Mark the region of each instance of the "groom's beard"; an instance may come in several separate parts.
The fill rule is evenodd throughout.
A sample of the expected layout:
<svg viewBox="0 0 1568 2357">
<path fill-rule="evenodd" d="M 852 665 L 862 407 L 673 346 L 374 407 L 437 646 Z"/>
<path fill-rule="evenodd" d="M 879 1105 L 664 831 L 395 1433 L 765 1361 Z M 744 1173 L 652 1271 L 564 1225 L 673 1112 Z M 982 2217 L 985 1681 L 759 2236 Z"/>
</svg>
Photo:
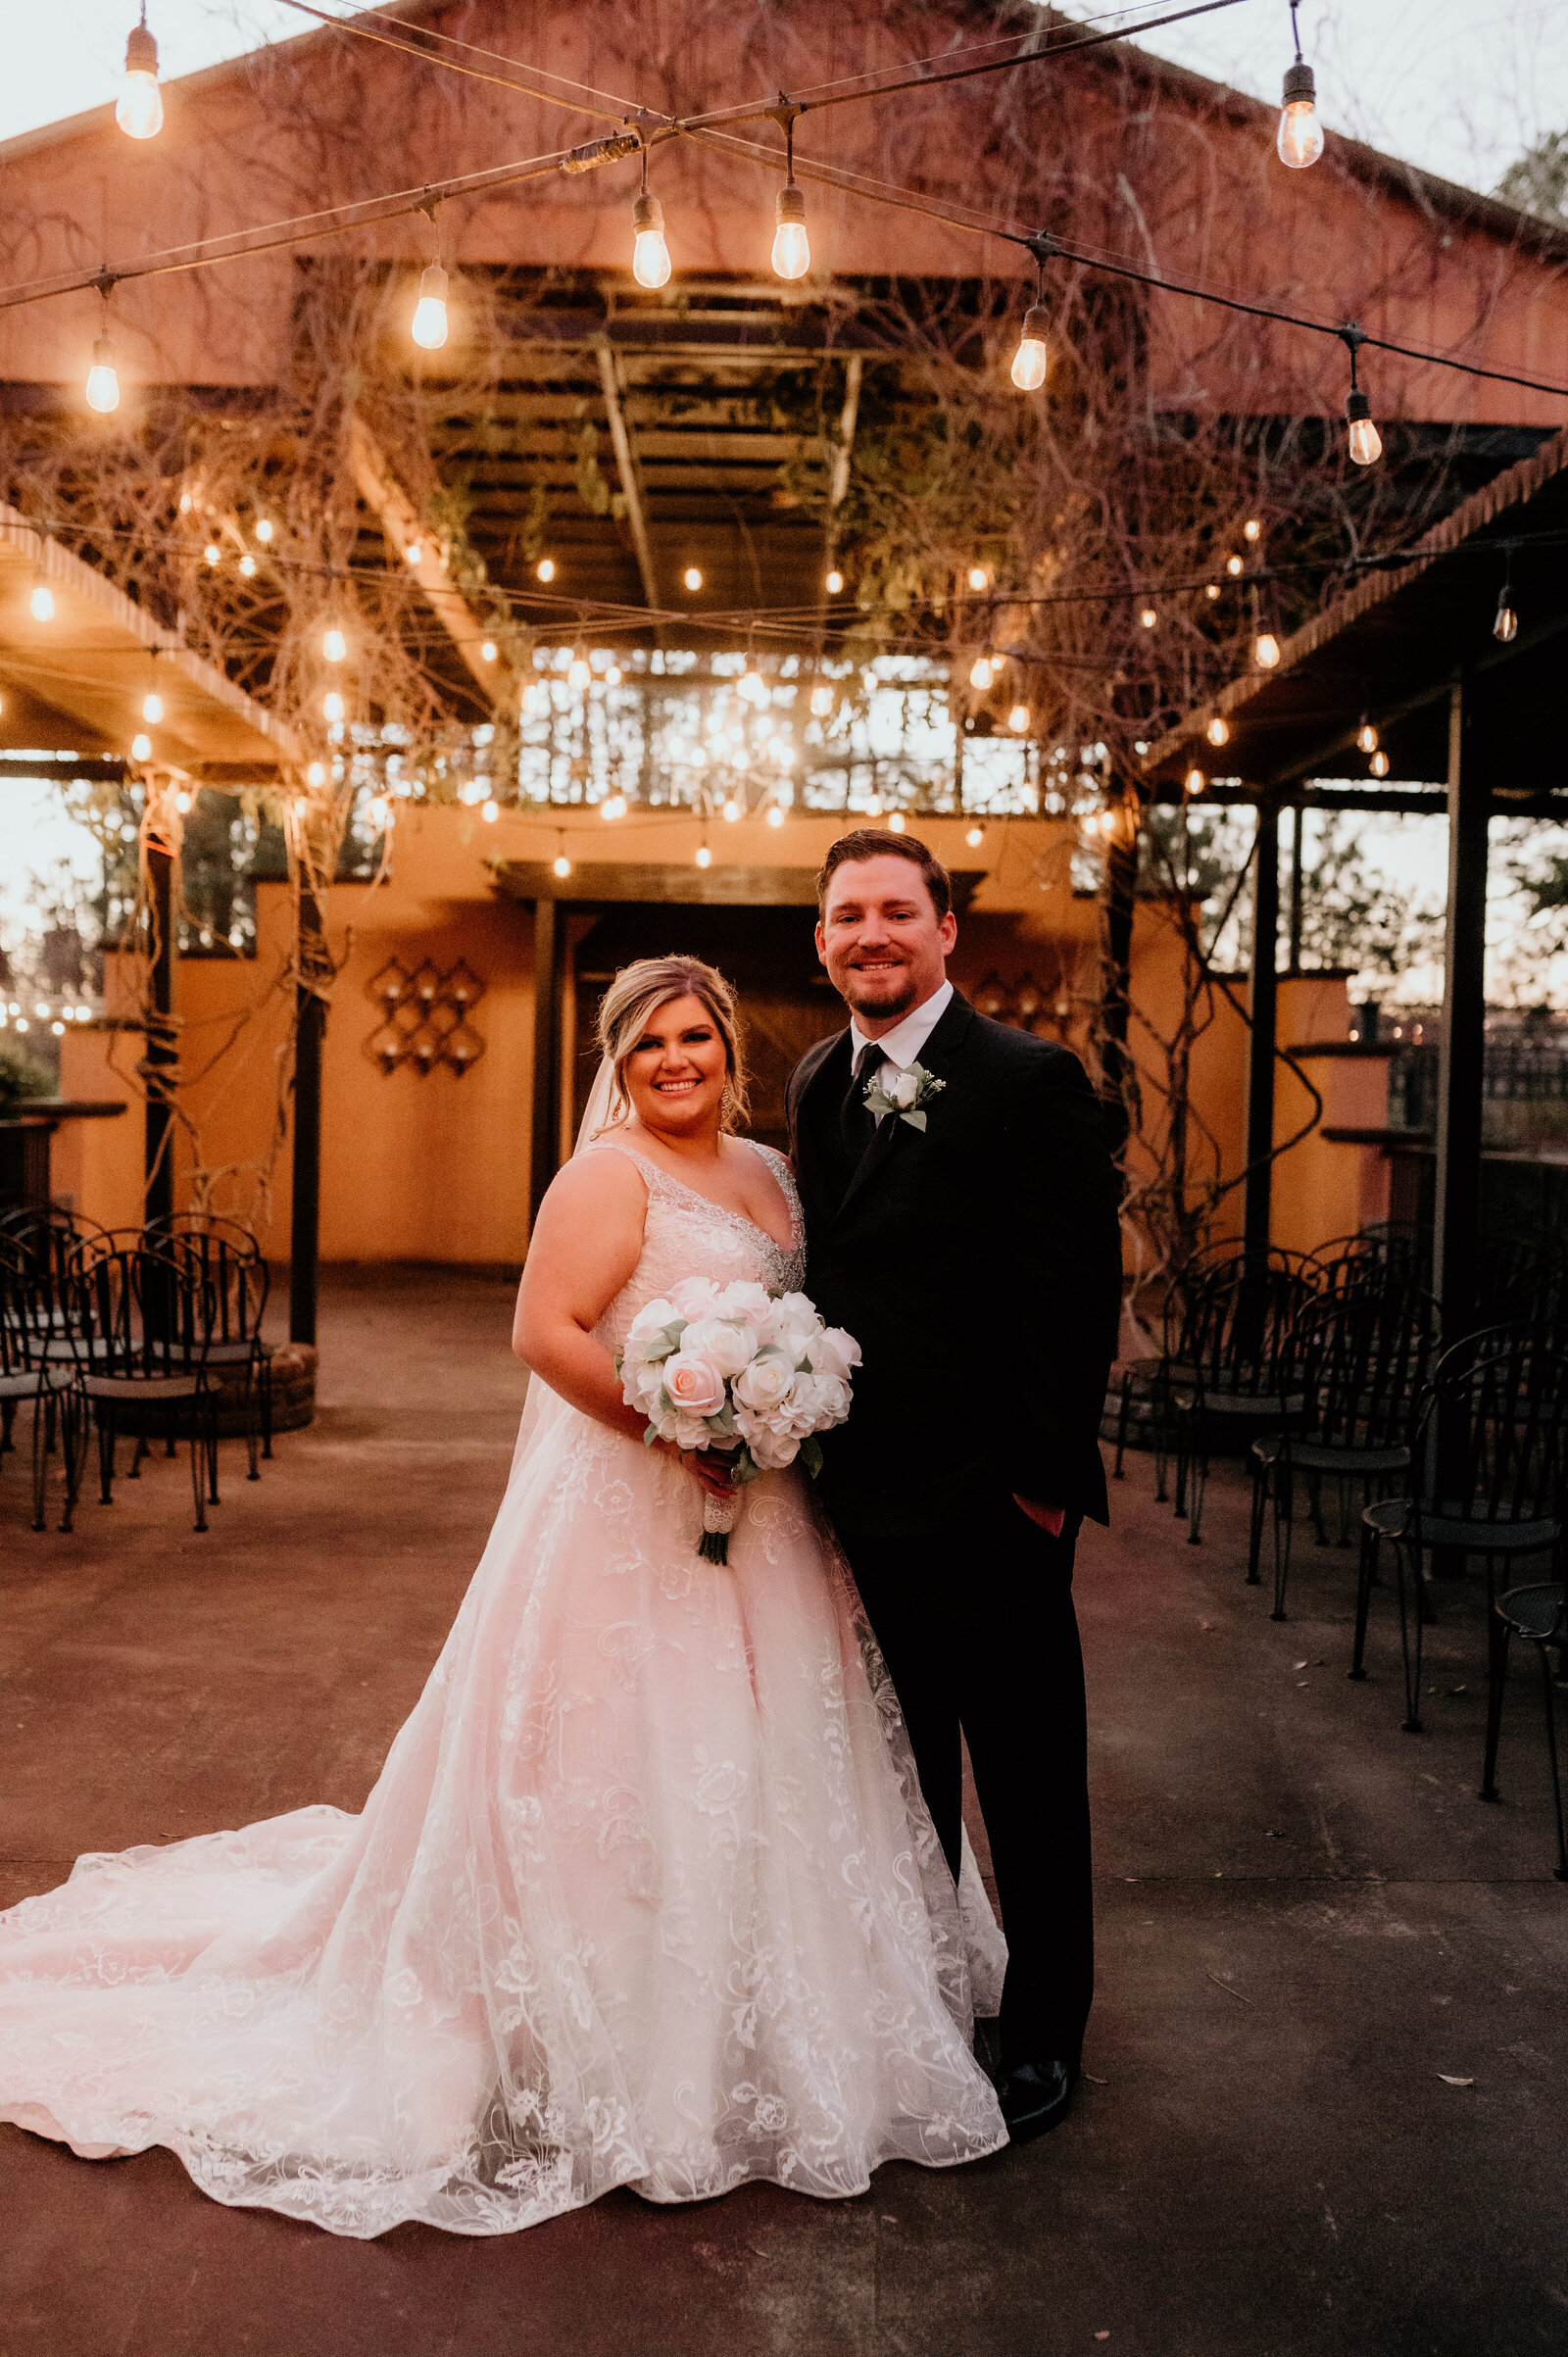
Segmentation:
<svg viewBox="0 0 1568 2357">
<path fill-rule="evenodd" d="M 848 970 L 843 988 L 843 994 L 853 1013 L 878 1019 L 905 1014 L 914 1006 L 919 984 L 907 966 L 888 964 Z M 876 982 L 881 982 L 881 989 L 863 987 Z"/>
</svg>

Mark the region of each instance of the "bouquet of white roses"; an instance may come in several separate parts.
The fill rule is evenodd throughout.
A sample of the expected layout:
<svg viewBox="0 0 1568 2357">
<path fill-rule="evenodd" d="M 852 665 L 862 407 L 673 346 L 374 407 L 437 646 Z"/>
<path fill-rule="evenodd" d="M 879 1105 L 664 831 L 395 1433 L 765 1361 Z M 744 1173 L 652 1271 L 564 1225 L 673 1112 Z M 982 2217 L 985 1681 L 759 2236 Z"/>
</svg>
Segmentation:
<svg viewBox="0 0 1568 2357">
<path fill-rule="evenodd" d="M 734 1489 L 800 1459 L 814 1477 L 822 1455 L 815 1435 L 843 1422 L 851 1409 L 851 1373 L 860 1362 L 860 1347 L 847 1331 L 828 1327 L 804 1293 L 771 1294 L 760 1284 L 739 1281 L 723 1286 L 692 1277 L 645 1305 L 633 1321 L 616 1360 L 626 1403 L 646 1416 L 645 1445 L 663 1438 L 684 1449 L 732 1451 L 727 1471 Z M 699 1551 L 708 1560 L 723 1565 L 739 1499 L 705 1494 L 704 1533 Z"/>
</svg>

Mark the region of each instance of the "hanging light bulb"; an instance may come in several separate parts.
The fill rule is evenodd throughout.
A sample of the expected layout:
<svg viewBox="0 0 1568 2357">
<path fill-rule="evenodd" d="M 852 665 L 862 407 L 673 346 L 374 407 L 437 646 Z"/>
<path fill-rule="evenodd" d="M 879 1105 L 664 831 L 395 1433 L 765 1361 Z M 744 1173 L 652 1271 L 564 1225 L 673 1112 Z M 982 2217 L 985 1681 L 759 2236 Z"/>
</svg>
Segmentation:
<svg viewBox="0 0 1568 2357">
<path fill-rule="evenodd" d="M 164 110 L 158 77 L 158 56 L 156 40 L 147 27 L 144 0 L 140 21 L 128 35 L 124 68 L 124 83 L 116 105 L 116 120 L 120 128 L 133 139 L 144 140 L 156 136 L 164 124 Z"/>
<path fill-rule="evenodd" d="M 1013 706 L 1008 715 L 1008 726 L 1013 732 L 1021 734 L 1028 730 L 1031 716 L 1030 708 L 1021 702 Z"/>
<path fill-rule="evenodd" d="M 831 689 L 824 685 L 819 685 L 812 690 L 810 698 L 810 711 L 813 716 L 820 718 L 828 715 L 833 710 L 833 697 Z"/>
<path fill-rule="evenodd" d="M 423 555 L 422 546 L 418 541 L 412 541 L 405 546 L 404 553 L 405 562 L 412 568 L 416 568 L 421 564 Z"/>
<path fill-rule="evenodd" d="M 965 842 L 968 847 L 976 849 L 980 847 L 984 840 L 984 828 L 976 823 L 968 829 L 965 835 Z"/>
<path fill-rule="evenodd" d="M 690 593 L 700 591 L 703 585 L 703 574 L 695 565 L 686 568 L 683 575 L 684 586 Z"/>
<path fill-rule="evenodd" d="M 40 566 L 35 578 L 29 600 L 29 610 L 33 619 L 40 622 L 50 622 L 56 617 L 56 604 L 52 590 L 44 577 Z"/>
<path fill-rule="evenodd" d="M 990 576 L 986 566 L 975 565 L 969 567 L 967 575 L 967 585 L 971 592 L 982 593 L 988 588 Z"/>
<path fill-rule="evenodd" d="M 1369 766 L 1372 775 L 1380 779 L 1387 777 L 1391 766 L 1390 759 L 1387 753 L 1380 749 L 1372 755 Z"/>
<path fill-rule="evenodd" d="M 132 739 L 130 750 L 132 759 L 143 762 L 151 759 L 152 747 L 150 737 L 144 732 L 138 732 Z"/>
<path fill-rule="evenodd" d="M 412 339 L 423 349 L 434 350 L 443 347 L 448 340 L 448 315 L 447 308 L 448 274 L 439 264 L 431 264 L 422 272 L 418 297 L 411 324 Z"/>
<path fill-rule="evenodd" d="M 1375 753 L 1379 746 L 1379 737 L 1377 729 L 1364 714 L 1358 729 L 1356 741 L 1359 750 L 1369 755 Z"/>
<path fill-rule="evenodd" d="M 1217 600 L 1220 594 L 1219 584 L 1209 583 L 1205 585 L 1205 596 L 1211 601 Z"/>
<path fill-rule="evenodd" d="M 209 541 L 204 550 L 205 561 L 210 567 L 216 567 L 220 561 L 221 552 L 218 543 Z"/>
<path fill-rule="evenodd" d="M 842 572 L 835 568 L 826 573 L 825 587 L 828 594 L 836 596 L 842 592 L 845 584 Z"/>
<path fill-rule="evenodd" d="M 1254 517 L 1249 517 L 1244 524 L 1244 537 L 1250 543 L 1255 543 L 1260 536 L 1261 530 L 1260 520 Z"/>
<path fill-rule="evenodd" d="M 1202 770 L 1195 765 L 1187 772 L 1184 782 L 1184 793 L 1188 799 L 1194 799 L 1202 795 L 1207 781 Z"/>
<path fill-rule="evenodd" d="M 257 565 L 255 558 L 248 552 L 240 557 L 238 568 L 242 576 L 250 578 L 256 574 Z"/>
<path fill-rule="evenodd" d="M 143 719 L 150 725 L 156 725 L 164 719 L 165 708 L 163 700 L 156 690 L 150 690 L 143 700 L 141 710 Z"/>
<path fill-rule="evenodd" d="M 695 855 L 695 864 L 702 869 L 706 869 L 711 864 L 712 855 L 710 850 L 706 841 L 700 844 Z"/>
<path fill-rule="evenodd" d="M 776 198 L 776 226 L 771 255 L 772 270 L 784 280 L 798 280 L 807 274 L 811 265 L 803 193 L 791 177 Z M 668 275 L 667 260 L 663 275 Z"/>
<path fill-rule="evenodd" d="M 1262 668 L 1271 669 L 1277 665 L 1280 660 L 1280 647 L 1276 636 L 1269 629 L 1260 629 L 1255 636 L 1253 653 L 1256 663 Z"/>
<path fill-rule="evenodd" d="M 264 545 L 270 545 L 274 535 L 274 527 L 270 519 L 265 516 L 258 518 L 254 527 L 254 533 L 257 540 Z"/>
<path fill-rule="evenodd" d="M 340 626 L 332 624 L 325 629 L 322 640 L 322 658 L 329 663 L 340 663 L 345 660 L 347 652 L 346 635 Z"/>
<path fill-rule="evenodd" d="M 326 773 L 324 765 L 318 761 L 313 761 L 309 766 L 306 773 L 307 784 L 313 788 L 319 788 L 325 783 Z"/>
<path fill-rule="evenodd" d="M 541 583 L 548 584 L 555 578 L 557 568 L 553 559 L 546 557 L 540 560 L 536 566 L 536 575 Z"/>
<path fill-rule="evenodd" d="M 1493 634 L 1500 643 L 1509 643 L 1516 637 L 1518 629 L 1518 615 L 1511 602 L 1511 582 L 1505 578 L 1499 597 L 1498 605 L 1493 627 Z"/>
<path fill-rule="evenodd" d="M 189 792 L 183 788 L 175 792 L 174 801 L 176 810 L 181 816 L 188 815 L 192 807 L 192 798 Z"/>
<path fill-rule="evenodd" d="M 990 659 L 983 655 L 977 657 L 970 669 L 968 683 L 977 690 L 983 692 L 991 687 L 994 675 L 994 664 Z"/>
<path fill-rule="evenodd" d="M 1139 617 L 1141 625 L 1147 630 L 1152 630 L 1156 626 L 1158 617 L 1155 609 L 1147 605 L 1141 610 Z"/>
<path fill-rule="evenodd" d="M 742 814 L 742 807 L 733 796 L 726 800 L 722 808 L 722 814 L 725 820 L 732 823 L 737 822 Z"/>
<path fill-rule="evenodd" d="M 564 834 L 558 838 L 558 852 L 553 863 L 553 872 L 558 878 L 564 879 L 571 874 L 571 862 L 565 852 Z"/>
<path fill-rule="evenodd" d="M 580 650 L 574 653 L 566 674 L 568 687 L 579 692 L 587 688 L 591 678 L 590 666 Z"/>
<path fill-rule="evenodd" d="M 328 691 L 323 698 L 323 716 L 329 723 L 341 722 L 345 715 L 345 708 L 343 696 L 336 691 Z"/>
<path fill-rule="evenodd" d="M 1216 713 L 1209 720 L 1205 732 L 1208 743 L 1215 748 L 1223 747 L 1229 740 L 1230 734 L 1228 723 L 1222 715 Z"/>
<path fill-rule="evenodd" d="M 1315 82 L 1311 68 L 1302 59 L 1297 23 L 1298 0 L 1291 0 L 1293 34 L 1296 44 L 1296 59 L 1285 74 L 1276 145 L 1281 162 L 1293 170 L 1304 170 L 1315 164 L 1323 154 L 1324 138 L 1315 104 Z"/>
<path fill-rule="evenodd" d="M 481 819 L 488 823 L 494 823 L 498 821 L 500 813 L 500 805 L 493 799 L 487 799 L 483 805 L 481 810 Z"/>
<path fill-rule="evenodd" d="M 1350 363 L 1350 383 L 1346 408 L 1348 454 L 1353 464 L 1364 466 L 1374 464 L 1382 456 L 1383 444 L 1372 417 L 1368 397 L 1358 384 L 1357 358 L 1359 347 L 1365 340 L 1365 331 L 1351 322 L 1339 331 L 1348 351 Z"/>
<path fill-rule="evenodd" d="M 1244 561 L 1241 556 L 1233 553 L 1227 558 L 1226 568 L 1229 575 L 1234 578 L 1240 576 L 1244 569 Z"/>
<path fill-rule="evenodd" d="M 627 804 L 625 796 L 617 791 L 607 798 L 601 805 L 601 813 L 603 818 L 608 821 L 617 820 L 625 814 Z"/>
<path fill-rule="evenodd" d="M 491 640 L 486 640 L 480 645 L 481 660 L 488 663 L 497 661 L 498 650 L 496 643 Z"/>
<path fill-rule="evenodd" d="M 119 408 L 121 394 L 115 361 L 115 349 L 112 339 L 106 334 L 101 334 L 94 340 L 92 365 L 86 377 L 85 396 L 88 407 L 100 414 L 110 414 Z"/>
<path fill-rule="evenodd" d="M 1026 311 L 1022 324 L 1020 339 L 1011 364 L 1011 381 L 1019 391 L 1029 392 L 1039 389 L 1044 383 L 1048 369 L 1048 311 L 1037 302 Z"/>
<path fill-rule="evenodd" d="M 888 819 L 889 830 L 897 834 L 903 834 L 906 827 L 906 819 L 905 813 L 900 810 L 895 810 Z"/>
<path fill-rule="evenodd" d="M 660 288 L 667 283 L 671 274 L 671 262 L 664 236 L 662 209 L 659 199 L 647 194 L 646 185 L 634 204 L 634 241 L 632 265 L 633 276 L 640 285 L 651 290 Z M 646 175 L 646 153 L 644 149 L 644 168 Z"/>
<path fill-rule="evenodd" d="M 607 669 L 604 676 L 605 686 L 609 688 L 618 687 L 622 682 L 623 675 L 619 666 L 612 663 Z"/>
<path fill-rule="evenodd" d="M 783 806 L 775 801 L 770 807 L 767 812 L 767 824 L 774 829 L 780 828 L 785 824 L 786 813 Z"/>
</svg>

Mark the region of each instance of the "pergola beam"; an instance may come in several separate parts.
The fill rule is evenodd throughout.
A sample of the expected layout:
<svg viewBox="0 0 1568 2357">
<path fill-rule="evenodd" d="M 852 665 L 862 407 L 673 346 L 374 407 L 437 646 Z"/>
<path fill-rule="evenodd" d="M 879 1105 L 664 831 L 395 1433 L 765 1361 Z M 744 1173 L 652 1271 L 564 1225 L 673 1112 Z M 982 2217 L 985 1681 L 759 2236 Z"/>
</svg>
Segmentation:
<svg viewBox="0 0 1568 2357">
<path fill-rule="evenodd" d="M 384 531 L 405 563 L 410 549 L 418 549 L 418 563 L 408 565 L 408 571 L 489 704 L 494 700 L 497 683 L 496 665 L 485 661 L 480 650 L 486 639 L 486 629 L 462 593 L 452 584 L 444 556 L 431 529 L 421 525 L 416 510 L 395 474 L 391 462 L 357 413 L 350 419 L 350 460 L 359 493 L 379 517 Z"/>
<path fill-rule="evenodd" d="M 659 610 L 661 601 L 648 525 L 647 507 L 639 466 L 631 441 L 623 405 L 623 390 L 616 357 L 607 340 L 600 340 L 595 348 L 610 430 L 646 602 L 651 610 Z"/>
</svg>

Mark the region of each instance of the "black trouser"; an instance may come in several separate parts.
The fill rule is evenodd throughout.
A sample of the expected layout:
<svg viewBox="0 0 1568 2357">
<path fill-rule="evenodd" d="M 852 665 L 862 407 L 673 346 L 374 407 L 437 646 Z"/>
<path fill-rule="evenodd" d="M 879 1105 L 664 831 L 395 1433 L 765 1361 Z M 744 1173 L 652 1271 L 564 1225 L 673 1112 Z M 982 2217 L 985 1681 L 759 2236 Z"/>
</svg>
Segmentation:
<svg viewBox="0 0 1568 2357">
<path fill-rule="evenodd" d="M 948 1860 L 957 1875 L 961 1817 L 960 1729 L 968 1747 L 991 1850 L 1009 1955 L 1001 2018 L 1004 2068 L 1057 2057 L 1076 2063 L 1093 1996 L 1093 1930 L 1085 1689 L 1071 1580 L 1079 1516 L 1069 1515 L 1061 1539 L 1052 1539 L 1005 1497 L 986 1502 L 962 1523 L 912 1538 L 838 1533 L 903 1707 L 923 1791 Z"/>
</svg>

